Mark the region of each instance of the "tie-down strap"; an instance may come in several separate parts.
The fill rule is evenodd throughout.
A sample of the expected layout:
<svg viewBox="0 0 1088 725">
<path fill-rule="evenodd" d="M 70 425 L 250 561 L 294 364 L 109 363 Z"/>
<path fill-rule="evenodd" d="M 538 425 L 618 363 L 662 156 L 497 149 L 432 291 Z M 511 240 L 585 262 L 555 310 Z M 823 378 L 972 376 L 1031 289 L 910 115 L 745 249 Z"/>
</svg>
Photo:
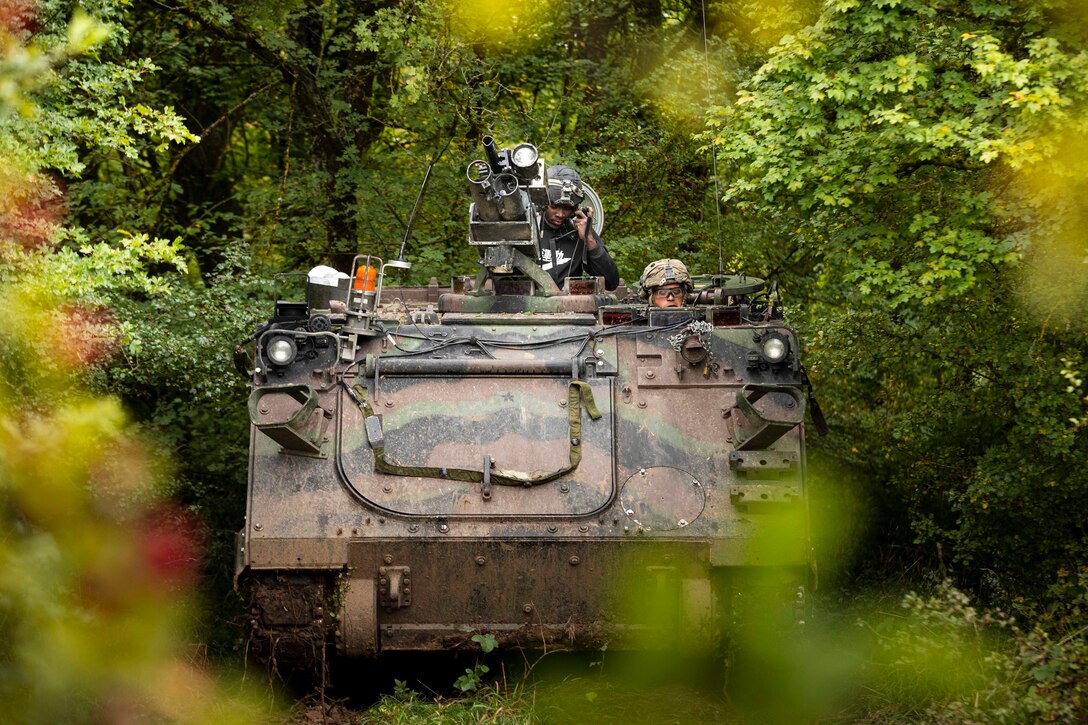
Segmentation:
<svg viewBox="0 0 1088 725">
<path fill-rule="evenodd" d="M 587 412 L 593 421 L 603 417 L 595 404 L 591 388 L 587 382 L 573 379 L 569 384 L 567 405 L 569 426 L 569 465 L 555 471 L 530 473 L 497 469 L 477 470 L 454 468 L 400 465 L 386 459 L 384 438 L 379 417 L 374 414 L 368 399 L 368 389 L 360 382 L 347 389 L 348 393 L 364 413 L 364 426 L 370 446 L 374 453 L 376 471 L 392 475 L 424 477 L 491 484 L 528 487 L 549 482 L 561 477 L 577 468 L 581 459 L 582 440 L 581 427 L 581 410 L 583 401 Z"/>
</svg>

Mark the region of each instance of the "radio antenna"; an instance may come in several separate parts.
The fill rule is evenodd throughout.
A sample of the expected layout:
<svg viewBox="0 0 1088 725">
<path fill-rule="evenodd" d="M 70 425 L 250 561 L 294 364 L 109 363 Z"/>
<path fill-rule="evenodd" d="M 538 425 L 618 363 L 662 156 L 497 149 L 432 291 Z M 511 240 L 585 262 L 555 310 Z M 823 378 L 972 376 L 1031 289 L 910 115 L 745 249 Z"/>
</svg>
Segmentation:
<svg viewBox="0 0 1088 725">
<path fill-rule="evenodd" d="M 411 263 L 407 262 L 404 257 L 406 245 L 409 239 L 413 225 L 419 210 L 421 202 L 433 168 L 448 148 L 453 138 L 452 133 L 445 145 L 430 162 L 427 169 L 412 210 L 408 220 L 397 258 L 388 262 L 386 266 L 403 269 L 411 269 Z"/>
<path fill-rule="evenodd" d="M 715 133 L 711 133 L 712 171 L 714 182 L 714 197 L 716 214 L 718 258 L 718 277 L 723 276 L 724 272 L 723 263 L 720 201 L 721 197 L 717 162 Z M 707 32 L 707 22 L 705 4 L 705 0 L 701 0 L 702 24 L 704 47 L 704 59 L 706 78 L 707 110 L 709 111 L 711 104 L 711 81 L 709 59 L 709 48 Z"/>
</svg>

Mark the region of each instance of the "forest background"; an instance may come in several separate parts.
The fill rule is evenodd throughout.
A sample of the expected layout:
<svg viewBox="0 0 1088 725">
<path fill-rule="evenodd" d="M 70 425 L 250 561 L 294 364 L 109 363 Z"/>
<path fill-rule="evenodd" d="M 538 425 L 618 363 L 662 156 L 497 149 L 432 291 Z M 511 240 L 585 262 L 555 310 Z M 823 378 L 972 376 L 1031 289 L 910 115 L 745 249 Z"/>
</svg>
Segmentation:
<svg viewBox="0 0 1088 725">
<path fill-rule="evenodd" d="M 529 140 L 550 162 L 576 166 L 604 201 L 607 246 L 630 283 L 653 258 L 680 257 L 696 272 L 743 271 L 777 281 L 805 347 L 806 364 L 832 433 L 809 441 L 817 548 L 823 589 L 845 599 L 868 587 L 947 578 L 943 613 L 959 627 L 977 614 L 956 596 L 1019 618 L 1005 680 L 981 679 L 991 699 L 1013 679 L 1034 717 L 1084 714 L 1088 574 L 1088 336 L 1088 13 L 1077 0 L 799 0 L 510 2 L 117 0 L 6 0 L 0 6 L 0 277 L 3 305 L 0 401 L 6 568 L 22 575 L 0 585 L 7 633 L 0 693 L 28 709 L 54 707 L 32 687 L 28 652 L 44 646 L 95 647 L 91 634 L 52 631 L 64 613 L 96 611 L 119 596 L 135 621 L 161 609 L 180 583 L 201 585 L 212 612 L 238 609 L 230 585 L 234 533 L 245 515 L 246 383 L 231 372 L 230 352 L 268 313 L 274 273 L 344 262 L 359 251 L 395 258 L 423 176 L 432 170 L 405 255 L 415 266 L 396 282 L 420 284 L 475 270 L 475 251 L 465 244 L 465 168 L 487 133 L 502 147 Z M 170 622 L 225 654 L 236 640 L 217 622 L 172 603 Z M 103 681 L 73 663 L 68 683 L 78 681 L 88 700 L 102 696 Z M 140 654 L 158 667 L 183 667 L 168 648 Z M 139 683 L 125 685 L 142 707 L 159 707 Z M 139 571 L 138 584 L 109 570 Z M 51 578 L 28 591 L 43 567 Z"/>
</svg>

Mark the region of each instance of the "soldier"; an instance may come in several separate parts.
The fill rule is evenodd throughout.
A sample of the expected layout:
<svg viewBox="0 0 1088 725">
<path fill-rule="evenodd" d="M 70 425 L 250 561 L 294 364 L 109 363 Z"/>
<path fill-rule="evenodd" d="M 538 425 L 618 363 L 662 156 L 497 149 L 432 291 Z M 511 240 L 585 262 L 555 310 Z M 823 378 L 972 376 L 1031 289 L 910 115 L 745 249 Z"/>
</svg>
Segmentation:
<svg viewBox="0 0 1088 725">
<path fill-rule="evenodd" d="M 575 170 L 566 166 L 554 166 L 547 169 L 549 204 L 543 211 L 540 266 L 560 285 L 569 276 L 592 275 L 604 277 L 606 290 L 615 290 L 619 283 L 619 272 L 616 264 L 592 227 L 590 217 L 580 206 L 585 196 L 581 179 Z"/>
<path fill-rule="evenodd" d="M 655 307 L 681 307 L 685 302 L 686 295 L 693 289 L 687 267 L 678 259 L 661 259 L 648 264 L 639 280 L 639 294 L 644 299 L 649 299 Z"/>
</svg>

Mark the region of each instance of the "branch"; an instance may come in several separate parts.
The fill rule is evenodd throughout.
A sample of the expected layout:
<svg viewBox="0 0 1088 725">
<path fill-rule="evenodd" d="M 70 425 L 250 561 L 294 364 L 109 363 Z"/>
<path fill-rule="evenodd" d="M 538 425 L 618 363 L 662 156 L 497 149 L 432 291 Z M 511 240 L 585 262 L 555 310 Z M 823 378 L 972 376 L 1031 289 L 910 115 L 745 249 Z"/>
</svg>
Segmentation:
<svg viewBox="0 0 1088 725">
<path fill-rule="evenodd" d="M 212 123 L 202 130 L 202 136 L 206 134 L 225 121 L 242 108 L 274 85 L 278 81 L 271 81 L 258 89 L 227 111 Z M 200 143 L 191 144 L 183 148 L 173 161 L 164 178 L 163 190 L 156 215 L 157 219 L 165 200 L 167 191 L 171 186 L 170 181 L 175 173 L 182 159 Z"/>
</svg>

